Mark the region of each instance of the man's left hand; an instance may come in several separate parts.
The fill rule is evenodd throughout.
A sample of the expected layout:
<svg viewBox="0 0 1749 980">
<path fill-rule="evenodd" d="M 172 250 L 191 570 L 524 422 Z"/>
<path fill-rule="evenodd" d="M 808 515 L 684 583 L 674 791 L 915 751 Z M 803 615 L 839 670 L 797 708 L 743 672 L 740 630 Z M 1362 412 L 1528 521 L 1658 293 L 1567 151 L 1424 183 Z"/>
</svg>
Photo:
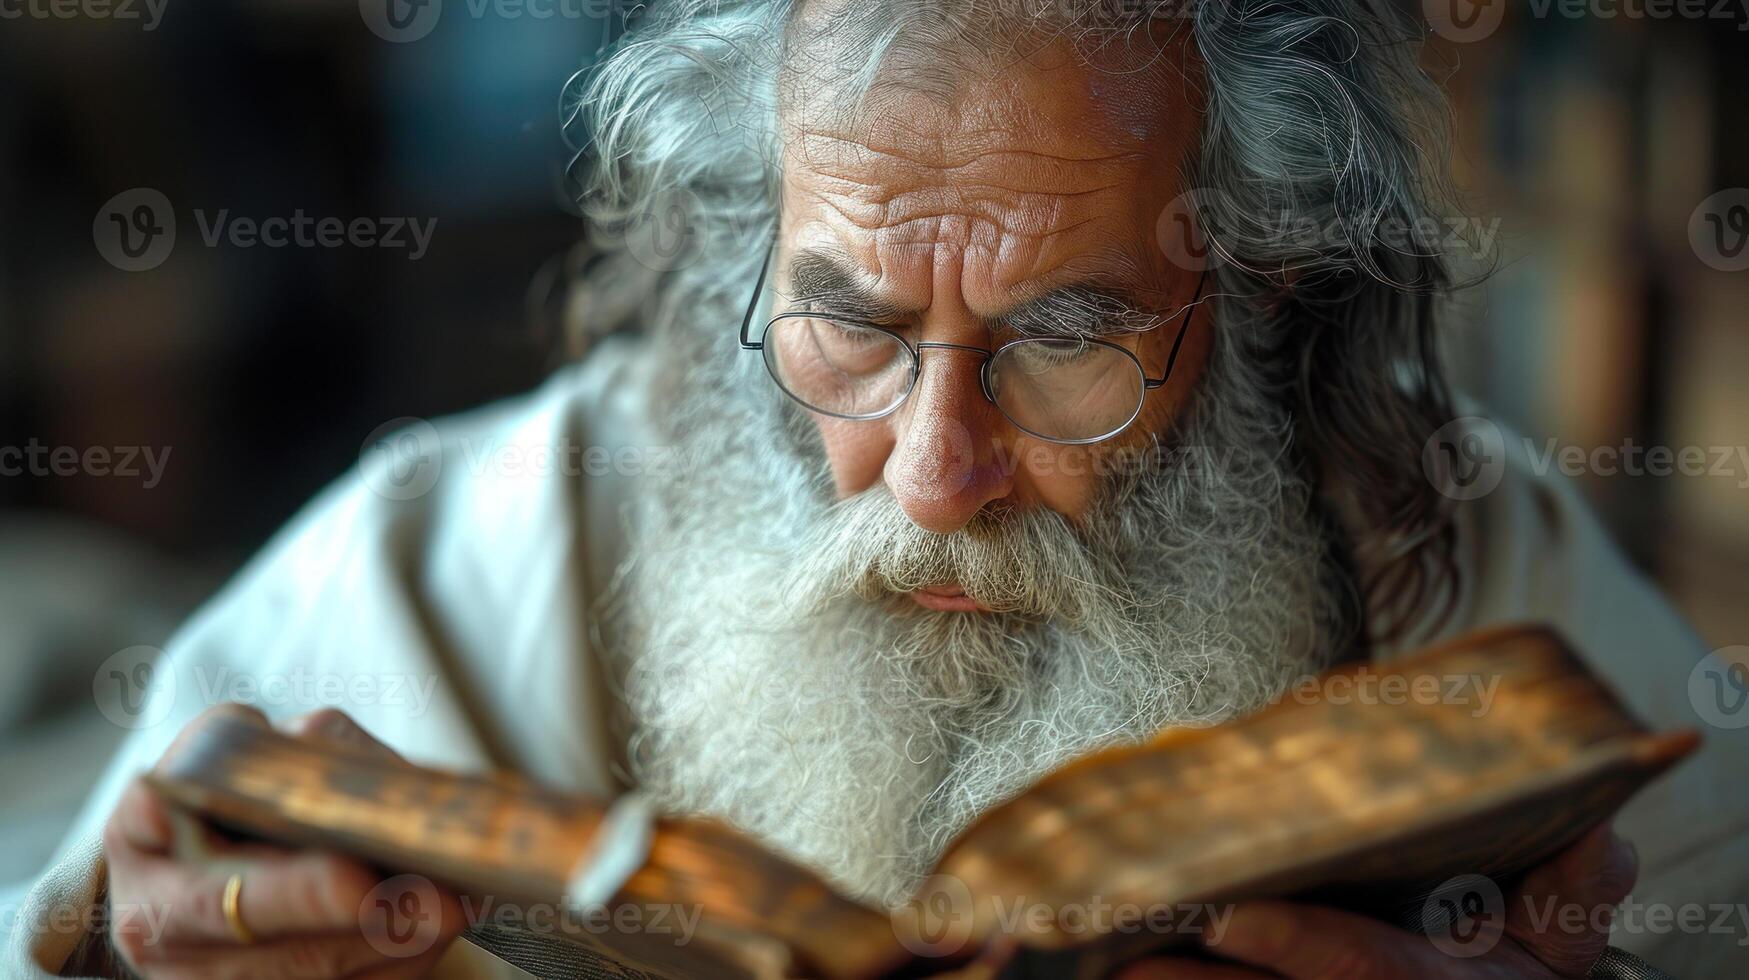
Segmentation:
<svg viewBox="0 0 1749 980">
<path fill-rule="evenodd" d="M 1401 930 L 1379 920 L 1326 907 L 1276 901 L 1238 904 L 1223 928 L 1204 935 L 1204 946 L 1229 962 L 1214 963 L 1167 957 L 1139 961 L 1118 974 L 1121 980 L 1222 980 L 1282 976 L 1298 980 L 1390 980 L 1405 977 L 1457 980 L 1509 977 L 1583 977 L 1608 944 L 1608 925 L 1618 904 L 1628 896 L 1638 873 L 1634 849 L 1602 825 L 1553 859 L 1529 873 L 1506 903 L 1504 929 L 1493 948 L 1470 958 L 1444 953 L 1429 937 Z"/>
</svg>

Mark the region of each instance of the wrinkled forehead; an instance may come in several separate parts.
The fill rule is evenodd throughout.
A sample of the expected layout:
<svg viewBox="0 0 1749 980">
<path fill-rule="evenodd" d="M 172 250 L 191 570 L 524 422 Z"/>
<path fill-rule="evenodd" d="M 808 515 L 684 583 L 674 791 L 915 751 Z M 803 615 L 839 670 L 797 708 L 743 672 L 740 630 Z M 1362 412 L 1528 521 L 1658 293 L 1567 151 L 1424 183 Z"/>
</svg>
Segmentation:
<svg viewBox="0 0 1749 980">
<path fill-rule="evenodd" d="M 965 299 L 978 311 L 995 310 L 1080 278 L 1121 279 L 1129 290 L 1155 290 L 1173 282 L 1164 254 L 1154 246 L 1157 220 L 1177 194 L 1197 146 L 1201 116 L 1184 54 L 1189 44 L 1167 24 L 1154 39 L 1092 44 L 1059 26 L 1017 21 L 1009 28 L 986 24 L 975 32 L 948 13 L 918 14 L 919 3 L 894 4 L 892 18 L 870 17 L 870 5 L 842 11 L 829 2 L 805 8 L 792 23 L 778 103 L 783 163 L 783 239 L 792 247 L 827 251 L 915 306 L 927 305 L 940 273 L 954 276 Z"/>
</svg>

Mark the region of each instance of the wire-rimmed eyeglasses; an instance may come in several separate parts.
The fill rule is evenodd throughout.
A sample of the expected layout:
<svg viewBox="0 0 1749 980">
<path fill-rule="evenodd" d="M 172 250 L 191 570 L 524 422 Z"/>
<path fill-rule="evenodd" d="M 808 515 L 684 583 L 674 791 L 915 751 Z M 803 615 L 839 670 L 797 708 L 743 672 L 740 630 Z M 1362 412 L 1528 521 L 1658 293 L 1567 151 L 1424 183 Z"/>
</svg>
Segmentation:
<svg viewBox="0 0 1749 980">
<path fill-rule="evenodd" d="M 890 327 L 851 318 L 807 312 L 785 312 L 770 318 L 757 341 L 749 336 L 772 258 L 768 250 L 738 335 L 742 350 L 761 350 L 765 366 L 780 390 L 806 409 L 829 417 L 859 421 L 880 419 L 899 409 L 914 388 L 921 373 L 921 352 L 932 348 L 981 355 L 980 377 L 983 393 L 1020 431 L 1050 442 L 1079 445 L 1100 442 L 1122 433 L 1140 414 L 1148 391 L 1162 387 L 1170 378 L 1204 285 L 1200 281 L 1172 346 L 1163 376 L 1149 379 L 1139 358 L 1130 349 L 1103 339 L 1074 335 L 1027 337 L 1006 342 L 994 349 L 939 342 L 910 343 Z"/>
</svg>

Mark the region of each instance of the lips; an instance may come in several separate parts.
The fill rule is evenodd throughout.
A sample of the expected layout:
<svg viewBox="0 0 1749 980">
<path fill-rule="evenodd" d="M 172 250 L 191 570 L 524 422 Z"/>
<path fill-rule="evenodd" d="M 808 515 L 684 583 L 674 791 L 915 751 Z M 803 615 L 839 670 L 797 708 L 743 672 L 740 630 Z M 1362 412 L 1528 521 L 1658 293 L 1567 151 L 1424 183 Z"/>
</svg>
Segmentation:
<svg viewBox="0 0 1749 980">
<path fill-rule="evenodd" d="M 987 611 L 972 598 L 966 595 L 962 587 L 956 583 L 942 583 L 909 592 L 909 597 L 923 607 L 934 611 L 969 612 Z"/>
</svg>

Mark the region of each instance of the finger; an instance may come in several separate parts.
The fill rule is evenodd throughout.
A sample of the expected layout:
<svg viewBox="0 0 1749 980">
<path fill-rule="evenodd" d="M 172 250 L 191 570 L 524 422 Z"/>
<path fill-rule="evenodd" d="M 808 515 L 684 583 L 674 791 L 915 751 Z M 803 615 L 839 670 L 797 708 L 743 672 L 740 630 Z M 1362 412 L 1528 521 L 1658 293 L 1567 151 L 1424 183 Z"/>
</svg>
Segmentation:
<svg viewBox="0 0 1749 980">
<path fill-rule="evenodd" d="M 459 899 L 422 879 L 413 908 L 407 905 L 407 888 L 372 888 L 345 928 L 325 933 L 305 933 L 270 939 L 258 937 L 244 945 L 232 934 L 219 941 L 162 945 L 144 960 L 158 972 L 204 978 L 247 978 L 251 980 L 298 980 L 377 975 L 424 977 L 465 927 L 465 920 Z M 401 918 L 386 929 L 373 898 L 386 895 Z"/>
<path fill-rule="evenodd" d="M 173 819 L 176 810 L 148 782 L 136 778 L 125 788 L 116 809 L 106 825 L 103 837 L 107 859 L 111 866 L 126 865 L 140 857 L 169 857 L 178 860 L 177 848 L 190 841 L 178 837 Z M 234 861 L 264 861 L 291 857 L 299 851 L 263 842 L 231 839 L 203 822 L 191 821 L 190 825 L 199 838 L 195 843 L 204 857 Z M 185 854 L 179 858 L 189 864 Z"/>
<path fill-rule="evenodd" d="M 262 712 L 254 707 L 232 702 L 222 702 L 204 710 L 180 730 L 171 742 L 155 769 L 162 769 L 182 752 L 203 731 L 213 723 L 222 719 L 239 721 L 266 728 L 270 723 Z"/>
<path fill-rule="evenodd" d="M 1439 953 L 1426 939 L 1363 916 L 1325 907 L 1273 901 L 1241 904 L 1235 908 L 1224 927 L 1203 934 L 1204 945 L 1223 956 L 1274 971 L 1294 980 L 1343 976 L 1349 980 L 1388 980 L 1401 977 L 1440 978 L 1459 977 L 1457 962 Z"/>
<path fill-rule="evenodd" d="M 184 971 L 199 977 L 338 977 L 371 964 L 382 957 L 369 943 L 358 921 L 339 929 L 284 938 L 253 937 L 247 944 L 231 930 L 221 907 L 216 916 L 204 910 L 205 902 L 190 902 L 157 890 L 186 868 L 165 859 L 153 859 L 142 869 L 132 869 L 123 885 L 132 894 L 154 895 L 151 907 L 118 909 L 112 914 L 111 943 L 133 967 L 149 969 L 154 976 Z"/>
<path fill-rule="evenodd" d="M 323 708 L 291 719 L 285 725 L 286 731 L 297 736 L 335 743 L 401 761 L 401 756 L 367 731 L 348 715 L 335 708 Z"/>
<path fill-rule="evenodd" d="M 125 788 L 104 829 L 103 838 L 106 853 L 112 861 L 125 860 L 131 855 L 160 855 L 168 853 L 173 840 L 173 831 L 168 812 L 160 798 L 142 778 L 135 778 Z"/>
<path fill-rule="evenodd" d="M 181 846 L 194 844 L 203 855 L 243 860 L 289 856 L 296 851 L 254 841 L 238 841 L 224 835 L 209 825 L 189 815 L 183 824 L 183 833 L 194 833 L 195 839 L 179 836 L 175 807 L 144 779 L 136 778 L 126 787 L 105 828 L 104 841 L 106 852 L 112 862 L 124 863 L 133 856 L 175 856 Z"/>
<path fill-rule="evenodd" d="M 1135 962 L 1114 974 L 1114 980 L 1267 980 L 1271 975 L 1243 966 L 1194 960 L 1182 957 L 1157 957 Z"/>
<path fill-rule="evenodd" d="M 360 905 L 377 882 L 377 876 L 358 863 L 331 853 L 312 851 L 257 858 L 241 865 L 242 886 L 238 896 L 239 919 L 254 938 L 263 941 L 301 935 L 358 931 Z M 130 893 L 150 895 L 171 909 L 162 931 L 165 945 L 240 944 L 240 939 L 225 916 L 223 897 L 232 872 L 222 868 L 188 864 L 165 858 L 148 858 L 129 871 Z"/>
<path fill-rule="evenodd" d="M 167 806 L 149 785 L 138 779 L 128 787 L 104 834 L 112 912 L 109 934 L 113 946 L 132 964 L 159 963 L 175 959 L 177 949 L 208 944 L 233 947 L 240 941 L 224 916 L 223 896 L 231 871 L 175 858 Z M 225 858 L 227 867 L 244 867 L 245 880 L 269 889 L 292 889 L 296 895 L 266 903 L 250 889 L 238 896 L 242 920 L 251 932 L 267 938 L 280 931 L 358 928 L 356 914 L 349 921 L 336 907 L 349 900 L 349 893 L 370 887 L 376 877 L 360 867 L 347 867 L 314 852 L 298 852 L 262 844 L 234 844 L 202 827 L 207 855 Z M 329 878 L 327 887 L 318 889 L 312 879 Z"/>
<path fill-rule="evenodd" d="M 1637 879 L 1638 861 L 1633 847 L 1615 835 L 1607 824 L 1593 829 L 1562 853 L 1529 873 L 1515 892 L 1506 917 L 1506 933 L 1552 971 L 1561 975 L 1583 976 L 1608 944 L 1609 931 L 1617 906 L 1627 897 Z"/>
</svg>

